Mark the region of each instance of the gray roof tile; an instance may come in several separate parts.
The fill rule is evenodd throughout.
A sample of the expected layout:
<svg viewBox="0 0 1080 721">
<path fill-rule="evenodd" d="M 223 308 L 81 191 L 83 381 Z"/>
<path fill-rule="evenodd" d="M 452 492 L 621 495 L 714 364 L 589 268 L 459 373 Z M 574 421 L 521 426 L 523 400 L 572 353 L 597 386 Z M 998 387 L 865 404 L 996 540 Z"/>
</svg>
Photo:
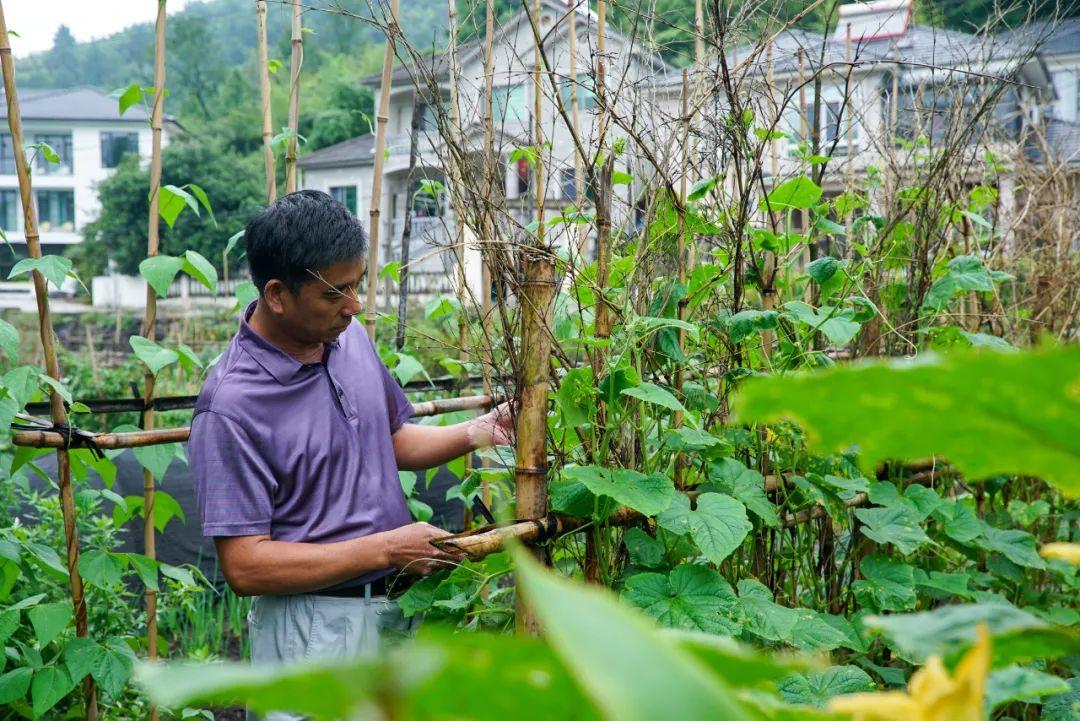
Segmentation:
<svg viewBox="0 0 1080 721">
<path fill-rule="evenodd" d="M 18 88 L 18 95 L 21 117 L 25 120 L 104 121 L 122 121 L 147 122 L 150 114 L 140 105 L 132 106 L 122 117 L 119 112 L 117 99 L 95 88 L 89 87 L 77 87 L 64 89 L 44 89 Z M 0 104 L 0 118 L 7 118 L 6 104 Z"/>
</svg>

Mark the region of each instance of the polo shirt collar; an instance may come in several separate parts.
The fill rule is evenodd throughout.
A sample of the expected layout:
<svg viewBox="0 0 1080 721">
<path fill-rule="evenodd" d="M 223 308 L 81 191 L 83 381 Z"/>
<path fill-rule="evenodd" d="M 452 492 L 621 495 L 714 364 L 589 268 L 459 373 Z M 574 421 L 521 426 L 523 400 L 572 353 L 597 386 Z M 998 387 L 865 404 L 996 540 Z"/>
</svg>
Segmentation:
<svg viewBox="0 0 1080 721">
<path fill-rule="evenodd" d="M 251 328 L 249 321 L 258 301 L 252 301 L 242 316 L 238 336 L 239 342 L 258 364 L 278 382 L 284 385 L 288 385 L 300 371 L 314 364 L 304 364 L 265 339 Z M 327 344 L 327 351 L 339 348 L 339 340 Z"/>
</svg>

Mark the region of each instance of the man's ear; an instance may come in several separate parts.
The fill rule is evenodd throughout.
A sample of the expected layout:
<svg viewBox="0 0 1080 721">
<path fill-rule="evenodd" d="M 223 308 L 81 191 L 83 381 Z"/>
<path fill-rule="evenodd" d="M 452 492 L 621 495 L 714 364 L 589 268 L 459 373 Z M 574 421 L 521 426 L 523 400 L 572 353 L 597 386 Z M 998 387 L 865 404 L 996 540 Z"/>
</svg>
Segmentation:
<svg viewBox="0 0 1080 721">
<path fill-rule="evenodd" d="M 277 279 L 271 279 L 265 285 L 262 293 L 262 297 L 265 301 L 268 308 L 272 313 L 281 314 L 285 312 L 285 300 L 284 296 L 289 293 L 288 289 L 282 281 Z"/>
</svg>

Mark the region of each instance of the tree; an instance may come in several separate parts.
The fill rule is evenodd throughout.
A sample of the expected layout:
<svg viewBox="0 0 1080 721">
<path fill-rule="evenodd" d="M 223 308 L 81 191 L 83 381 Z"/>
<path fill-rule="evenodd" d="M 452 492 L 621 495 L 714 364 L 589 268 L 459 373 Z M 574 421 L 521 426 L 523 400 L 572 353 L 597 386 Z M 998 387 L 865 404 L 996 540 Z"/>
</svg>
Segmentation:
<svg viewBox="0 0 1080 721">
<path fill-rule="evenodd" d="M 60 25 L 54 36 L 53 45 L 49 58 L 49 68 L 54 77 L 54 83 L 60 87 L 78 84 L 78 65 L 76 57 L 76 42 L 68 26 Z"/>
<path fill-rule="evenodd" d="M 262 170 L 256 156 L 244 157 L 189 143 L 176 143 L 163 149 L 163 185 L 197 184 L 205 190 L 211 202 L 217 222 L 216 227 L 204 210 L 201 217 L 189 211 L 182 213 L 172 229 L 162 223 L 161 252 L 165 254 L 179 254 L 188 249 L 195 250 L 220 267 L 222 253 L 229 237 L 244 227 L 250 218 L 261 206 L 263 198 Z M 148 171 L 140 167 L 133 155 L 122 162 L 114 174 L 99 184 L 100 216 L 83 228 L 84 242 L 71 250 L 82 278 L 103 274 L 110 260 L 114 261 L 119 272 L 137 275 L 139 264 L 146 256 L 145 224 L 149 206 L 147 195 L 149 180 Z"/>
</svg>

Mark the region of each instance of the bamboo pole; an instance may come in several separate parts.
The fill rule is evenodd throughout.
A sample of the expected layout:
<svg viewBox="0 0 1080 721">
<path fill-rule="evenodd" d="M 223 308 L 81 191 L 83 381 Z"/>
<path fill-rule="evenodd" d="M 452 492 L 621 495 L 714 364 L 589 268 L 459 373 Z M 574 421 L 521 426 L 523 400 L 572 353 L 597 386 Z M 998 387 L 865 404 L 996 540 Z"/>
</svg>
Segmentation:
<svg viewBox="0 0 1080 721">
<path fill-rule="evenodd" d="M 687 201 L 687 185 L 690 169 L 688 154 L 688 146 L 690 133 L 689 114 L 689 72 L 684 68 L 682 72 L 682 87 L 681 110 L 683 130 L 684 135 L 681 146 L 681 153 L 683 161 L 680 176 L 680 207 L 685 209 Z M 677 245 L 677 276 L 680 287 L 685 288 L 687 273 L 687 253 L 685 211 L 680 217 Z M 674 471 L 676 488 L 683 488 L 685 468 L 684 457 L 680 454 L 675 457 Z M 677 316 L 680 321 L 685 320 L 687 298 L 685 291 L 677 302 Z M 681 362 L 675 373 L 675 389 L 677 393 L 681 392 L 684 378 L 683 368 Z M 685 346 L 685 330 L 680 327 L 677 332 L 677 345 L 680 356 Z M 683 425 L 683 411 L 677 410 L 673 418 L 673 427 L 677 429 Z"/>
<path fill-rule="evenodd" d="M 44 430 L 26 430 L 18 431 L 12 435 L 12 443 L 16 446 L 43 448 L 81 448 L 88 447 L 82 437 L 90 439 L 96 447 L 106 450 L 148 446 L 188 441 L 191 427 L 183 427 L 122 433 L 83 433 L 68 439 L 66 435 L 56 431 Z M 466 410 L 474 410 L 490 408 L 503 400 L 500 396 L 484 395 L 432 400 L 413 404 L 413 417 L 425 417 Z"/>
<path fill-rule="evenodd" d="M 577 65 L 577 11 L 575 7 L 569 14 L 568 43 L 568 72 L 571 91 L 570 100 L 570 109 L 573 135 L 576 139 L 581 137 L 580 126 L 579 88 Z M 584 176 L 582 164 L 582 158 L 580 152 L 574 152 L 574 184 L 575 200 L 578 212 L 583 212 L 585 200 Z M 585 223 L 576 224 L 577 240 L 576 248 L 578 259 L 584 261 L 585 246 L 587 239 L 587 229 Z M 572 4 L 576 0 L 569 0 Z"/>
<path fill-rule="evenodd" d="M 550 328 L 555 288 L 554 264 L 543 250 L 521 249 L 525 281 L 521 285 L 520 297 L 522 366 L 518 397 L 520 405 L 517 421 L 515 485 L 515 501 L 517 514 L 523 518 L 542 518 L 548 515 L 547 462 L 546 440 L 547 432 L 548 382 L 550 358 Z M 524 606 L 519 595 L 517 611 L 517 627 L 520 632 L 535 633 L 537 629 L 536 619 L 531 610 Z"/>
<path fill-rule="evenodd" d="M 384 51 L 379 102 L 377 111 L 372 186 L 369 215 L 369 247 L 367 267 L 367 288 L 365 325 L 370 338 L 374 340 L 377 311 L 376 298 L 378 275 L 378 250 L 381 228 L 380 224 L 384 159 L 386 143 L 386 126 L 388 122 L 389 100 L 395 44 L 394 36 L 398 31 L 399 0 L 390 0 L 389 16 L 386 31 L 386 41 Z"/>
<path fill-rule="evenodd" d="M 485 16 L 484 70 L 484 170 L 486 199 L 482 217 L 485 225 L 482 244 L 494 243 L 496 232 L 496 223 L 494 207 L 494 197 L 496 185 L 496 167 L 494 146 L 493 89 L 494 59 L 493 49 L 494 31 L 494 0 L 487 0 Z M 481 246 L 481 313 L 483 394 L 492 395 L 491 375 L 493 368 L 491 341 L 491 313 L 492 273 L 488 258 L 493 255 L 491 247 Z M 489 485 L 486 476 L 481 482 L 481 499 L 486 506 L 490 507 L 491 497 Z M 483 468 L 491 467 L 489 459 L 485 456 L 480 460 Z"/>
<path fill-rule="evenodd" d="M 147 257 L 158 255 L 160 222 L 159 209 L 162 170 L 162 141 L 163 109 L 166 74 L 165 54 L 166 46 L 166 0 L 159 0 L 155 31 L 155 66 L 154 99 L 151 117 L 152 145 L 150 174 Z M 144 554 L 151 559 L 156 559 L 156 540 L 153 519 L 155 496 L 155 480 L 150 470 L 143 468 L 144 507 Z M 158 658 L 157 639 L 156 590 L 148 585 L 145 591 L 147 626 L 148 659 L 152 662 Z M 155 340 L 157 305 L 157 293 L 148 282 L 146 286 L 146 304 L 142 335 L 149 340 Z M 148 369 L 144 377 L 143 403 L 151 403 L 155 390 L 155 374 Z M 146 431 L 153 430 L 154 414 L 151 406 L 142 413 L 141 426 Z M 158 719 L 157 706 L 150 706 L 151 721 Z"/>
<path fill-rule="evenodd" d="M 855 155 L 853 118 L 854 114 L 851 97 L 847 96 L 842 104 L 846 116 L 844 120 L 844 127 L 846 147 L 846 192 L 849 197 L 853 194 L 855 185 L 854 168 Z M 851 24 L 847 23 L 846 27 L 845 48 L 845 61 L 847 68 L 847 81 L 846 85 L 850 90 L 850 80 L 852 72 L 852 31 Z M 854 213 L 849 211 L 845 219 L 845 235 L 846 253 L 847 257 L 853 257 L 854 251 L 851 235 Z"/>
<path fill-rule="evenodd" d="M 262 118 L 262 131 L 263 149 L 266 179 L 266 189 L 267 203 L 271 204 L 276 200 L 277 194 L 275 162 L 274 152 L 271 142 L 273 134 L 271 98 L 271 85 L 269 76 L 266 21 L 266 0 L 256 0 L 257 36 L 257 59 L 258 57 Z"/>
<path fill-rule="evenodd" d="M 36 259 L 42 257 L 35 205 L 33 201 L 31 179 L 24 148 L 24 139 L 15 80 L 15 72 L 3 5 L 0 1 L 0 66 L 2 70 L 8 122 L 24 217 L 25 236 L 28 255 Z M 69 455 L 66 449 L 57 449 L 58 482 L 66 545 L 66 560 L 77 637 L 88 637 L 87 611 L 83 584 L 78 567 L 79 548 Z M 32 274 L 39 319 L 39 331 L 46 371 L 53 380 L 60 381 L 62 376 L 56 350 L 46 279 L 37 269 Z M 83 683 L 83 689 L 87 720 L 97 721 L 98 715 L 95 685 L 92 676 L 87 676 Z M 63 401 L 58 392 L 53 388 L 50 398 L 51 417 L 54 424 L 67 424 L 67 414 Z"/>
<path fill-rule="evenodd" d="M 612 326 L 611 312 L 604 296 L 610 271 L 611 193 L 611 182 L 613 166 L 613 157 L 605 156 L 608 115 L 605 84 L 606 64 L 606 0 L 597 0 L 597 18 L 596 92 L 599 106 L 598 133 L 598 155 L 604 158 L 598 180 L 600 187 L 595 190 L 597 234 L 597 286 L 594 327 L 596 339 L 602 341 L 610 337 Z M 603 352 L 597 352 L 594 357 L 594 377 L 598 383 L 604 369 Z"/>
<path fill-rule="evenodd" d="M 288 124 L 290 132 L 287 142 L 285 161 L 285 193 L 291 193 L 297 191 L 297 172 L 296 168 L 298 145 L 298 128 L 300 75 L 303 62 L 303 47 L 301 19 L 301 0 L 292 0 L 291 42 L 292 50 Z"/>
<path fill-rule="evenodd" d="M 774 310 L 776 301 L 775 281 L 776 269 L 776 257 L 773 252 L 765 250 L 762 259 L 762 308 L 766 311 Z M 770 104 L 774 109 L 776 105 L 772 95 L 775 86 L 774 80 L 773 45 L 770 41 L 766 47 L 767 83 Z M 772 187 L 777 187 L 779 174 L 777 140 L 769 139 L 770 174 Z M 766 367 L 768 367 L 776 333 L 770 329 L 764 329 L 761 334 L 762 348 Z M 776 211 L 771 211 L 769 221 L 770 230 L 776 233 L 781 214 Z M 771 117 L 770 130 L 778 125 L 779 117 Z"/>
</svg>

